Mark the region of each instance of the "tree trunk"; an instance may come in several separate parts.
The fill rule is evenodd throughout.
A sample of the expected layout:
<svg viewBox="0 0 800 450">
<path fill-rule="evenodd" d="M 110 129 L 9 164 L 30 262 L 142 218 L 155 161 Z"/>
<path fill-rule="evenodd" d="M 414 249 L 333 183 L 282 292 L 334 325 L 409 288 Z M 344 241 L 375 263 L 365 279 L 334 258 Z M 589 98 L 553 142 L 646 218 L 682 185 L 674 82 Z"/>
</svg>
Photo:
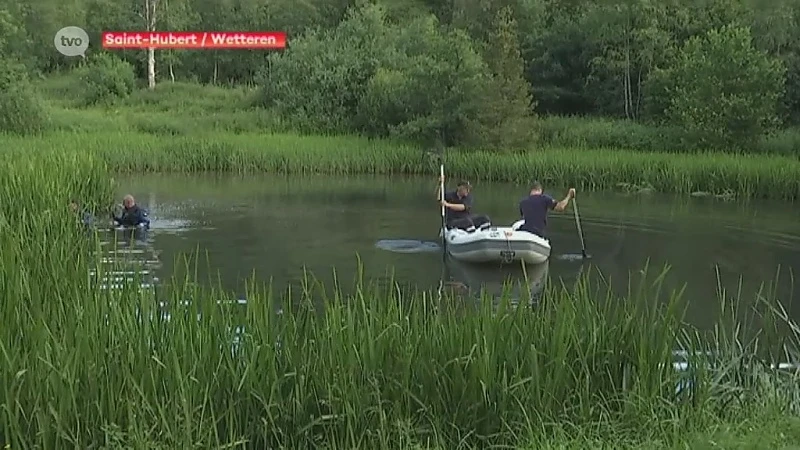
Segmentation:
<svg viewBox="0 0 800 450">
<path fill-rule="evenodd" d="M 643 70 L 640 64 L 640 68 L 638 72 L 637 84 L 636 85 L 637 91 L 635 107 L 634 109 L 635 113 L 635 118 L 639 118 L 641 114 L 641 106 L 643 94 Z"/>
<path fill-rule="evenodd" d="M 154 48 L 147 48 L 147 64 L 148 86 L 149 89 L 154 89 L 156 84 L 155 73 L 155 52 Z"/>
<path fill-rule="evenodd" d="M 158 0 L 145 0 L 145 19 L 147 30 L 150 32 L 156 32 L 157 16 L 157 12 Z M 148 86 L 149 89 L 154 89 L 156 84 L 155 49 L 151 47 L 147 49 L 147 64 Z"/>
<path fill-rule="evenodd" d="M 630 73 L 631 68 L 630 65 L 630 47 L 629 43 L 626 38 L 625 47 L 626 45 L 625 54 L 626 52 L 625 71 L 623 75 L 623 90 L 624 110 L 626 119 L 631 119 L 630 100 L 630 84 L 631 80 Z"/>
</svg>

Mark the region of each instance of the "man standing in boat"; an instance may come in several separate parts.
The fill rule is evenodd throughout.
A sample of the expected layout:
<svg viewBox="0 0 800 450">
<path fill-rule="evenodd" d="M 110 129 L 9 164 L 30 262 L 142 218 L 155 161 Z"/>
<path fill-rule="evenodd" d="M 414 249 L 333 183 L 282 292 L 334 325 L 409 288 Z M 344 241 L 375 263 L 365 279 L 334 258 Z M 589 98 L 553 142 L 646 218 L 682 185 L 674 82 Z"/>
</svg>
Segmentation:
<svg viewBox="0 0 800 450">
<path fill-rule="evenodd" d="M 445 215 L 447 228 L 458 228 L 470 231 L 489 225 L 490 221 L 489 217 L 484 215 L 473 215 L 471 212 L 473 203 L 473 199 L 471 193 L 472 185 L 467 181 L 460 181 L 455 191 L 445 192 L 444 200 L 441 199 L 441 187 L 444 183 L 444 177 L 440 177 L 436 190 L 436 198 L 445 208 L 446 213 Z"/>
<path fill-rule="evenodd" d="M 571 187 L 563 200 L 557 201 L 552 197 L 543 193 L 543 188 L 540 182 L 534 181 L 531 185 L 531 189 L 528 197 L 519 202 L 519 209 L 524 222 L 518 230 L 530 232 L 546 239 L 545 232 L 547 221 L 547 217 L 550 210 L 561 212 L 565 210 L 570 200 L 575 197 L 576 190 Z"/>
</svg>

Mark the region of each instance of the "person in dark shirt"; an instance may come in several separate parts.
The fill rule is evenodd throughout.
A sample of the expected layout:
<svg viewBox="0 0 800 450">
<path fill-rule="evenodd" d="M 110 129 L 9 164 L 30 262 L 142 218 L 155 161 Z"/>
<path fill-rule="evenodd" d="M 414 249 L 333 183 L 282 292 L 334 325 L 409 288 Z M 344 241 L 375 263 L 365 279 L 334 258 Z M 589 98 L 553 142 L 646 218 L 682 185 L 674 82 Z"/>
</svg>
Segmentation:
<svg viewBox="0 0 800 450">
<path fill-rule="evenodd" d="M 439 183 L 441 184 L 437 185 L 436 194 L 437 199 L 445 208 L 446 228 L 458 228 L 470 231 L 489 225 L 490 221 L 489 217 L 485 215 L 472 215 L 473 199 L 471 193 L 472 185 L 467 181 L 460 181 L 456 190 L 445 193 L 443 202 L 441 198 L 441 186 L 444 182 L 444 178 L 440 177 Z"/>
<path fill-rule="evenodd" d="M 90 226 L 94 224 L 94 220 L 93 216 L 89 212 L 82 208 L 77 200 L 72 200 L 70 204 L 70 208 L 76 216 L 79 216 L 81 223 L 85 226 Z"/>
<path fill-rule="evenodd" d="M 112 218 L 115 223 L 120 226 L 133 227 L 140 227 L 149 229 L 150 225 L 150 220 L 146 211 L 135 203 L 134 197 L 130 195 L 126 195 L 123 200 L 123 210 L 120 216 L 112 214 Z"/>
<path fill-rule="evenodd" d="M 532 233 L 544 238 L 547 222 L 547 218 L 549 211 L 553 210 L 561 212 L 565 210 L 569 202 L 575 195 L 575 189 L 571 187 L 563 200 L 557 201 L 552 197 L 543 193 L 543 188 L 540 182 L 534 181 L 531 185 L 529 196 L 520 201 L 519 206 L 520 213 L 524 221 L 523 225 L 518 229 Z"/>
</svg>

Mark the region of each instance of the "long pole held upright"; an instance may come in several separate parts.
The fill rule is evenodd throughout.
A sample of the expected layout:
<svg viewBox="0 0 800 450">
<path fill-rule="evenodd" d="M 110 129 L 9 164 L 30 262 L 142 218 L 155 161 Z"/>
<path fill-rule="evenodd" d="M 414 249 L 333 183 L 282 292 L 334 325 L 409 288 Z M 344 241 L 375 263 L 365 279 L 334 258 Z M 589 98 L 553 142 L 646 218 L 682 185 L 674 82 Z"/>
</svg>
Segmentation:
<svg viewBox="0 0 800 450">
<path fill-rule="evenodd" d="M 442 203 L 441 208 L 441 228 L 442 242 L 443 250 L 446 245 L 445 232 L 445 208 L 444 204 L 445 196 L 444 170 L 444 165 L 442 162 L 440 165 L 440 199 Z"/>
<path fill-rule="evenodd" d="M 577 200 L 573 198 L 573 209 L 575 218 L 576 226 L 581 243 L 582 251 L 582 255 L 583 259 L 587 259 L 587 255 L 585 241 L 585 237 L 581 225 L 580 218 L 578 210 Z"/>
</svg>

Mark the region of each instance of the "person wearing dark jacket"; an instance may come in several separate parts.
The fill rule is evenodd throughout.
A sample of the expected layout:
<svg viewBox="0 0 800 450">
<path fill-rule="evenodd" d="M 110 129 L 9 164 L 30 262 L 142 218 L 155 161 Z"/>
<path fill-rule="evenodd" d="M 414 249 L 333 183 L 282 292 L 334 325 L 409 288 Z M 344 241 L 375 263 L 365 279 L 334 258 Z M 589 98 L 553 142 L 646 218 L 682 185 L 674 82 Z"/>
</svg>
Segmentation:
<svg viewBox="0 0 800 450">
<path fill-rule="evenodd" d="M 468 231 L 472 231 L 491 224 L 490 218 L 485 215 L 474 215 L 472 212 L 473 200 L 471 193 L 472 185 L 467 181 L 462 181 L 458 183 L 456 190 L 445 193 L 443 201 L 441 198 L 441 186 L 444 182 L 444 178 L 440 177 L 440 185 L 437 186 L 436 193 L 437 199 L 445 208 L 446 228 L 459 228 Z"/>
<path fill-rule="evenodd" d="M 112 213 L 112 218 L 115 223 L 120 226 L 131 227 L 139 227 L 149 229 L 150 225 L 150 220 L 146 211 L 135 203 L 135 198 L 131 195 L 126 195 L 123 199 L 123 212 L 118 216 Z"/>
<path fill-rule="evenodd" d="M 571 187 L 563 200 L 559 201 L 544 193 L 540 182 L 534 181 L 531 185 L 529 195 L 519 202 L 519 210 L 524 222 L 519 229 L 525 231 L 535 234 L 546 239 L 545 231 L 547 224 L 547 220 L 549 211 L 554 210 L 560 212 L 565 210 L 570 200 L 575 197 L 576 190 Z"/>
</svg>

